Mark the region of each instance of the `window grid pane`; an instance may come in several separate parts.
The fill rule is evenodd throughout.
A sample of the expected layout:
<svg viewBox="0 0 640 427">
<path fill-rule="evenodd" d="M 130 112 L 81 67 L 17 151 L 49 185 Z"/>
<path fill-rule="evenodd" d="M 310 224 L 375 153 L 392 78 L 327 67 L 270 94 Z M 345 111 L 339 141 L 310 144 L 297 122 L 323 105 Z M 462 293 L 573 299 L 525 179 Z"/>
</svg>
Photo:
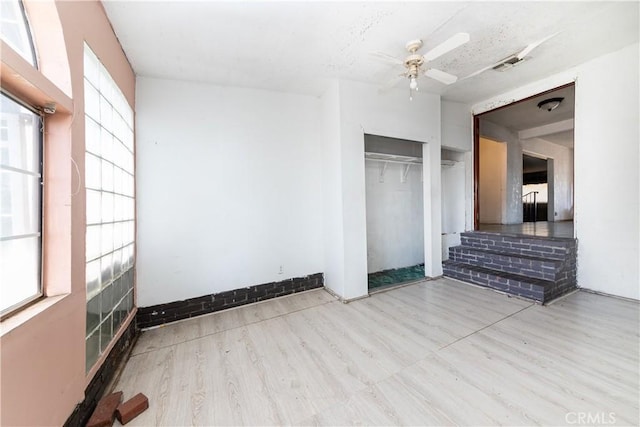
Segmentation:
<svg viewBox="0 0 640 427">
<path fill-rule="evenodd" d="M 87 324 L 86 330 L 87 372 L 106 348 L 133 307 L 133 286 L 135 211 L 134 186 L 133 113 L 123 95 L 103 65 L 85 43 L 85 134 L 86 158 L 85 169 L 87 229 L 86 246 Z"/>
<path fill-rule="evenodd" d="M 5 314 L 42 295 L 41 277 L 42 181 L 42 152 L 41 117 L 2 93 L 0 97 L 0 269 L 0 314 Z"/>
<path fill-rule="evenodd" d="M 0 38 L 32 65 L 36 66 L 35 48 L 33 44 L 30 29 L 28 25 L 26 14 L 20 0 L 4 0 L 0 2 Z"/>
</svg>

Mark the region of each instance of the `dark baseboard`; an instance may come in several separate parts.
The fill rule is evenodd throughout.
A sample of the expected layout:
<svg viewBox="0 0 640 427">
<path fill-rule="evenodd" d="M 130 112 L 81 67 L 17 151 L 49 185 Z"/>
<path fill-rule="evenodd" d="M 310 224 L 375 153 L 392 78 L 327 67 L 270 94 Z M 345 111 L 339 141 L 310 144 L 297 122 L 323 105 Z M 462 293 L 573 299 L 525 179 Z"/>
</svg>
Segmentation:
<svg viewBox="0 0 640 427">
<path fill-rule="evenodd" d="M 65 427 L 70 427 L 83 426 L 87 423 L 95 408 L 98 402 L 103 395 L 118 369 L 124 358 L 132 347 L 139 333 L 139 329 L 137 329 L 135 319 L 133 319 L 128 326 L 109 353 L 106 359 L 85 390 L 85 399 L 77 405 L 73 412 L 64 424 Z"/>
<path fill-rule="evenodd" d="M 231 308 L 307 290 L 324 287 L 323 273 L 317 273 L 308 276 L 293 278 L 278 282 L 274 282 L 252 286 L 194 298 L 146 307 L 140 307 L 137 312 L 136 319 L 138 328 L 146 328 Z"/>
</svg>

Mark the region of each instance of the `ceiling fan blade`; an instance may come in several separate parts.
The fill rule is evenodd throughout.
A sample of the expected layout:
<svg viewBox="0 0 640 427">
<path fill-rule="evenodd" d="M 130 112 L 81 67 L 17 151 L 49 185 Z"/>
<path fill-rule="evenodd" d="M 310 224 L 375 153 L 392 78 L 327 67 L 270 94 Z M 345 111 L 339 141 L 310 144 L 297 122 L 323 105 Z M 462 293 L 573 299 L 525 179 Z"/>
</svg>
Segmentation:
<svg viewBox="0 0 640 427">
<path fill-rule="evenodd" d="M 385 85 L 380 88 L 379 89 L 379 93 L 387 92 L 397 85 L 401 80 L 405 79 L 406 78 L 402 75 L 395 77 L 388 81 Z"/>
<path fill-rule="evenodd" d="M 403 65 L 404 61 L 400 59 L 384 53 L 380 52 L 370 52 L 370 55 L 375 58 L 382 61 L 390 63 L 399 65 Z"/>
<path fill-rule="evenodd" d="M 460 46 L 466 43 L 471 39 L 468 33 L 457 33 L 439 45 L 427 52 L 424 56 L 425 61 L 431 61 Z"/>
<path fill-rule="evenodd" d="M 546 41 L 556 36 L 560 32 L 555 33 L 535 42 L 530 44 L 527 46 L 520 52 L 516 55 L 519 60 L 521 60 L 537 47 Z"/>
<path fill-rule="evenodd" d="M 494 67 L 500 63 L 496 63 L 483 68 L 472 73 L 460 79 L 460 80 L 464 80 L 475 76 L 479 74 L 483 73 L 483 72 L 493 68 Z"/>
<path fill-rule="evenodd" d="M 445 72 L 437 69 L 430 68 L 426 70 L 424 74 L 429 77 L 434 79 L 440 82 L 448 85 L 456 82 L 458 78 L 454 75 Z"/>
</svg>

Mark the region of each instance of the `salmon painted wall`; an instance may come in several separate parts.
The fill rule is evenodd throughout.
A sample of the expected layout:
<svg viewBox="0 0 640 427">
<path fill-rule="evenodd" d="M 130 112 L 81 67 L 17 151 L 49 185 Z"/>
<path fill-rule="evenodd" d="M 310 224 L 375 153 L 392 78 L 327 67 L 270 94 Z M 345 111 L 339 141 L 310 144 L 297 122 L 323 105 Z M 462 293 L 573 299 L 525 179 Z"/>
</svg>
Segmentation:
<svg viewBox="0 0 640 427">
<path fill-rule="evenodd" d="M 0 354 L 0 425 L 62 425 L 80 401 L 84 400 L 84 390 L 101 363 L 102 358 L 89 373 L 85 374 L 85 328 L 86 310 L 85 265 L 84 116 L 83 49 L 85 40 L 105 65 L 131 105 L 134 106 L 135 76 L 114 34 L 101 3 L 96 1 L 61 2 L 25 0 L 40 59 L 40 68 L 44 76 L 72 100 L 72 112 L 61 112 L 47 119 L 45 145 L 47 163 L 45 167 L 45 226 L 44 233 L 45 247 L 44 270 L 46 298 L 1 323 Z M 123 326 L 116 339 L 135 316 L 135 309 Z M 2 54 L 3 67 L 9 60 Z"/>
</svg>

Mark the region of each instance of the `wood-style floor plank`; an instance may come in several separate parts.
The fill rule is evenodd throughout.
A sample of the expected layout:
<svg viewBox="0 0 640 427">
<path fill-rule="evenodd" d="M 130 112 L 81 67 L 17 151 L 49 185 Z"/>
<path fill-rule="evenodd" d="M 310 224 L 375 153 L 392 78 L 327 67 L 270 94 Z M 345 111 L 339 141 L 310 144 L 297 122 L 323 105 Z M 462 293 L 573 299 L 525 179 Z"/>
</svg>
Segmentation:
<svg viewBox="0 0 640 427">
<path fill-rule="evenodd" d="M 201 316 L 191 319 L 187 319 L 143 331 L 132 354 L 138 354 L 177 344 L 212 334 L 258 322 L 326 303 L 335 301 L 335 297 L 320 289 L 290 295 L 275 299 Z"/>
<path fill-rule="evenodd" d="M 128 424 L 136 426 L 162 425 L 568 425 L 569 414 L 585 413 L 607 421 L 612 413 L 617 425 L 637 425 L 639 420 L 639 303 L 580 291 L 546 307 L 443 278 L 390 290 L 349 304 L 340 303 L 321 289 L 196 318 L 144 332 L 116 387 L 129 397 L 141 391 L 149 397 L 150 408 Z"/>
</svg>

